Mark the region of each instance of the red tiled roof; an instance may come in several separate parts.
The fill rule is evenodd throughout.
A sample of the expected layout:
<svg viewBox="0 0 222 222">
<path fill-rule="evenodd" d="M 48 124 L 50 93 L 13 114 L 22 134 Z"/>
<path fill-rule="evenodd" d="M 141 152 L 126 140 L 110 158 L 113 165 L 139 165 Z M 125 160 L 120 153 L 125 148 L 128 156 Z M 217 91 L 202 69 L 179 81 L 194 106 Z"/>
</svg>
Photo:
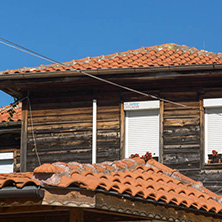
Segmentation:
<svg viewBox="0 0 222 222">
<path fill-rule="evenodd" d="M 176 206 L 180 206 L 222 214 L 222 198 L 204 187 L 201 182 L 193 180 L 181 174 L 177 171 L 167 167 L 160 163 L 152 159 L 145 164 L 144 160 L 137 158 L 110 162 L 105 162 L 98 164 L 81 164 L 77 162 L 64 163 L 58 162 L 51 164 L 44 164 L 36 168 L 33 173 L 22 173 L 0 174 L 0 188 L 13 185 L 20 188 L 28 185 L 28 184 L 46 187 L 49 185 L 56 187 L 66 187 L 87 189 L 93 191 L 102 190 L 108 193 L 115 193 L 121 195 L 128 195 L 129 197 L 142 198 L 145 200 L 159 201 L 172 204 Z"/>
<path fill-rule="evenodd" d="M 3 107 L 0 108 L 0 123 L 3 122 L 7 122 L 12 121 L 16 122 L 21 120 L 22 107 L 22 103 L 19 103 L 14 109 L 15 113 L 13 113 L 13 117 L 11 119 L 10 117 L 10 113 L 9 115 L 8 110 L 12 108 L 12 106 L 10 105 Z"/>
<path fill-rule="evenodd" d="M 9 70 L 4 71 L 0 72 L 0 74 L 30 73 L 39 72 L 50 72 L 71 70 L 73 68 L 79 70 L 111 69 L 126 68 L 135 67 L 133 68 L 142 67 L 149 67 L 172 66 L 200 64 L 207 64 L 222 63 L 222 53 L 216 53 L 210 52 L 203 50 L 199 50 L 193 47 L 188 47 L 184 45 L 180 45 L 169 43 L 168 44 L 152 46 L 153 47 L 144 47 L 137 49 L 133 50 L 129 50 L 125 52 L 117 53 L 112 54 L 93 57 L 89 57 L 64 63 L 67 67 L 61 66 L 60 64 L 48 65 L 42 65 L 38 67 L 34 67 L 30 68 L 25 67 L 21 69 Z"/>
</svg>

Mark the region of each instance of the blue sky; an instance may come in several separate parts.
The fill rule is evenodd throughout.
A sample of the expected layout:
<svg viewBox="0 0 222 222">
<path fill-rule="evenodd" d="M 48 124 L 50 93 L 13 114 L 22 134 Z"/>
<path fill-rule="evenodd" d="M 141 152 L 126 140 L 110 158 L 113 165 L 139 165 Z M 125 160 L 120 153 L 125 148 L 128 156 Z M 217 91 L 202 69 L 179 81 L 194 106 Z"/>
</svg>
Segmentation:
<svg viewBox="0 0 222 222">
<path fill-rule="evenodd" d="M 110 1 L 98 0 L 66 0 L 62 1 L 56 0 L 40 0 L 36 1 L 24 0 L 10 0 L 1 2 L 0 25 L 0 36 L 8 39 L 29 48 L 54 59 L 63 62 L 86 57 L 125 51 L 131 49 L 135 49 L 144 46 L 150 46 L 158 44 L 172 43 L 183 44 L 201 49 L 205 47 L 205 51 L 222 52 L 222 21 L 221 16 L 222 1 L 218 0 L 191 0 L 182 1 L 174 0 L 157 0 L 153 1 L 145 0 L 114 0 Z M 37 66 L 41 64 L 48 64 L 47 62 L 7 47 L 0 43 L 0 70 Z M 1 91 L 0 96 L 0 107 L 8 104 L 14 100 Z"/>
</svg>

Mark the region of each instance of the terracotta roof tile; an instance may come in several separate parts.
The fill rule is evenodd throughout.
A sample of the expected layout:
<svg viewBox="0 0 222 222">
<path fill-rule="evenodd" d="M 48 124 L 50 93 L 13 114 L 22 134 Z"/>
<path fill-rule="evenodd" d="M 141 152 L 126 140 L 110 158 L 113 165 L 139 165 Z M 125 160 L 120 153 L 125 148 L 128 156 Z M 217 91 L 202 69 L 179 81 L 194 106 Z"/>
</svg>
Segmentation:
<svg viewBox="0 0 222 222">
<path fill-rule="evenodd" d="M 32 179 L 33 175 L 33 173 L 32 172 L 28 172 L 26 173 L 14 173 L 4 174 L 0 174 L 0 188 L 3 188 L 9 186 L 14 186 L 18 188 L 21 188 L 25 186 L 32 185 L 39 186 L 39 183 L 35 180 Z"/>
<path fill-rule="evenodd" d="M 193 47 L 188 47 L 184 45 L 180 45 L 169 43 L 168 44 L 152 46 L 153 47 L 142 47 L 138 49 L 133 50 L 129 50 L 125 52 L 117 53 L 112 54 L 93 57 L 89 57 L 64 63 L 65 64 L 70 67 L 70 68 L 61 66 L 60 64 L 46 65 L 42 65 L 38 67 L 34 67 L 30 68 L 25 67 L 21 69 L 9 70 L 4 71 L 0 72 L 1 74 L 28 73 L 62 71 L 71 70 L 71 68 L 78 69 L 85 70 L 92 69 L 113 69 L 135 67 L 133 68 L 142 67 L 147 67 L 152 66 L 156 67 L 163 66 L 173 66 L 199 64 L 205 64 L 222 63 L 222 53 L 214 53 L 203 50 L 199 50 Z"/>
<path fill-rule="evenodd" d="M 44 164 L 34 169 L 34 173 L 60 173 L 64 171 L 65 170 L 60 167 L 57 167 L 51 164 Z"/>
<path fill-rule="evenodd" d="M 145 163 L 141 158 L 136 158 L 132 159 L 127 159 L 111 162 L 105 162 L 98 164 L 82 164 L 75 162 L 66 163 L 58 162 L 51 164 L 44 164 L 34 170 L 34 172 L 4 174 L 0 174 L 0 188 L 11 186 L 15 186 L 19 188 L 30 185 L 42 186 L 49 185 L 57 187 L 76 187 L 96 191 L 101 189 L 107 192 L 115 192 L 122 195 L 127 194 L 133 197 L 137 197 L 145 199 L 151 199 L 157 202 L 173 203 L 177 206 L 181 205 L 190 208 L 201 209 L 207 211 L 211 211 L 222 214 L 222 198 L 216 194 L 203 187 L 202 183 L 195 181 L 164 165 L 152 159 Z"/>
<path fill-rule="evenodd" d="M 13 107 L 10 105 L 3 107 L 0 108 L 0 123 L 3 122 L 7 122 L 12 121 L 16 122 L 21 120 L 22 106 L 22 105 L 20 102 L 14 109 L 15 113 L 14 113 L 12 118 L 10 118 L 10 116 L 8 112 L 8 110 L 9 110 Z"/>
</svg>

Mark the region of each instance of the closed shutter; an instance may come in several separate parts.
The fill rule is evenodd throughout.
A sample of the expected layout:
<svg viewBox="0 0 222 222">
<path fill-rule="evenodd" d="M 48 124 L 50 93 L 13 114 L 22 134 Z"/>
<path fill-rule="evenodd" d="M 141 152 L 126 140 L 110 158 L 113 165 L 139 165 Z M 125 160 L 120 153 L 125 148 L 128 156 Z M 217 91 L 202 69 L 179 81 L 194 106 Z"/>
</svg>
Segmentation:
<svg viewBox="0 0 222 222">
<path fill-rule="evenodd" d="M 208 154 L 212 154 L 212 150 L 215 150 L 219 152 L 217 153 L 222 153 L 222 107 L 214 107 L 212 108 L 206 108 L 205 115 L 205 138 L 206 162 L 207 160 L 207 156 Z"/>
<path fill-rule="evenodd" d="M 126 153 L 125 151 L 126 157 L 128 157 L 132 154 L 139 153 L 137 154 L 143 155 L 148 151 L 152 153 L 152 155 L 156 157 L 159 156 L 159 117 L 160 119 L 159 109 L 149 109 L 145 110 L 140 110 L 126 111 Z"/>
<path fill-rule="evenodd" d="M 5 153 L 0 153 L 0 173 L 9 173 L 13 172 L 13 152 L 9 152 Z"/>
</svg>

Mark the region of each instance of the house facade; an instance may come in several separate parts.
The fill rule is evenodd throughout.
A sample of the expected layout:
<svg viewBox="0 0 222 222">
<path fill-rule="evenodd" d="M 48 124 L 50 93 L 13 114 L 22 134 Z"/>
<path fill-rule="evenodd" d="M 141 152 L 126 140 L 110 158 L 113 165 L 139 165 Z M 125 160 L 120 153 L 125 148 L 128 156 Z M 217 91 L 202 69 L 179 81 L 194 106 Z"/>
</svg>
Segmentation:
<svg viewBox="0 0 222 222">
<path fill-rule="evenodd" d="M 222 55 L 175 44 L 167 44 L 158 46 L 148 47 L 110 55 L 74 60 L 63 65 L 59 64 L 5 71 L 0 74 L 0 89 L 16 97 L 24 98 L 22 108 L 21 149 L 21 171 L 31 171 L 42 163 L 59 161 L 66 162 L 75 160 L 85 163 L 112 161 L 128 157 L 133 153 L 144 154 L 149 150 L 156 160 L 178 170 L 192 178 L 203 182 L 205 186 L 217 193 L 222 193 L 222 165 L 221 161 L 222 147 L 221 142 L 222 126 Z M 93 78 L 86 73 L 107 81 L 106 82 Z"/>
</svg>

